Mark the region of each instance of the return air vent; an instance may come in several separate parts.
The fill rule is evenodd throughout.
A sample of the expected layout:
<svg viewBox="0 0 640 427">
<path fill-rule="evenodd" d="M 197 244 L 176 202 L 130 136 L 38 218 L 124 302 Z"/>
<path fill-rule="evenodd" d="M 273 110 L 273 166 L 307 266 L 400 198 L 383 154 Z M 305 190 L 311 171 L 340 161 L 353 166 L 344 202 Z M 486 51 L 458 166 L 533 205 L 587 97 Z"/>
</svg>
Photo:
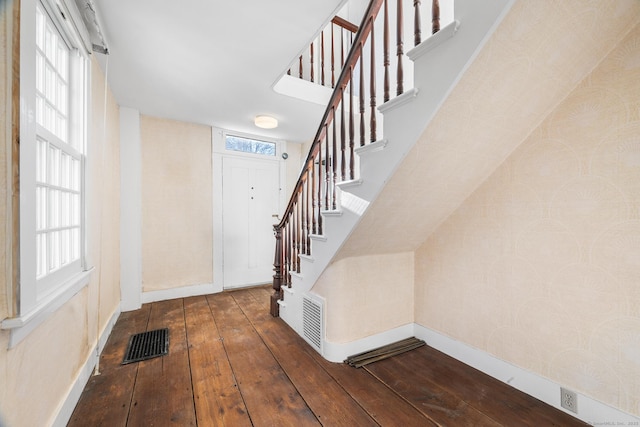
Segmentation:
<svg viewBox="0 0 640 427">
<path fill-rule="evenodd" d="M 122 364 L 126 364 L 141 361 L 168 354 L 169 341 L 168 328 L 165 328 L 141 333 L 131 336 Z"/>
<path fill-rule="evenodd" d="M 323 316 L 323 307 L 321 303 L 303 295 L 303 335 L 307 342 L 314 347 L 321 353 L 322 349 L 323 333 L 322 334 Z"/>
</svg>

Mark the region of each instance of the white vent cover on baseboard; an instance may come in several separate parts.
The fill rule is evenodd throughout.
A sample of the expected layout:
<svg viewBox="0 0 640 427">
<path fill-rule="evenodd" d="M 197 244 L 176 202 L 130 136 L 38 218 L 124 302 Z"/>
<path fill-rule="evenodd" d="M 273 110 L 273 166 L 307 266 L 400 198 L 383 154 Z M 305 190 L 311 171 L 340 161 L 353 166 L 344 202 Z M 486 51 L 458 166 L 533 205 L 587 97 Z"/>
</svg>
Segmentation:
<svg viewBox="0 0 640 427">
<path fill-rule="evenodd" d="M 314 347 L 318 351 L 322 354 L 323 330 L 323 307 L 322 303 L 310 298 L 307 296 L 303 296 L 303 335 L 307 342 Z"/>
</svg>

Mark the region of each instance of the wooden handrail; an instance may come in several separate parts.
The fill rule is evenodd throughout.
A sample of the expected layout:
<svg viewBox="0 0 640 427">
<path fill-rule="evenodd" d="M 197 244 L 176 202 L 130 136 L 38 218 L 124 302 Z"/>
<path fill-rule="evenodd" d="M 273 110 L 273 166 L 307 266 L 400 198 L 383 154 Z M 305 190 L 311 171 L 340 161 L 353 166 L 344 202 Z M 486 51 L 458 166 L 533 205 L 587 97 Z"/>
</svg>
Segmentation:
<svg viewBox="0 0 640 427">
<path fill-rule="evenodd" d="M 331 21 L 333 23 L 355 34 L 358 30 L 358 26 L 339 16 L 335 16 Z"/>
<path fill-rule="evenodd" d="M 281 221 L 273 227 L 276 238 L 276 252 L 274 258 L 273 294 L 271 298 L 271 315 L 279 316 L 278 300 L 282 299 L 282 287 L 291 285 L 291 271 L 300 272 L 300 255 L 311 255 L 311 234 L 323 235 L 323 209 L 329 211 L 337 209 L 337 182 L 355 178 L 354 166 L 356 130 L 354 114 L 359 114 L 359 146 L 365 145 L 367 129 L 370 142 L 375 142 L 377 135 L 376 55 L 374 31 L 374 24 L 380 10 L 384 4 L 383 43 L 383 54 L 384 80 L 383 103 L 391 98 L 389 87 L 390 76 L 388 0 L 371 0 L 356 32 L 348 54 L 342 61 L 342 66 L 337 80 L 332 79 L 334 88 L 315 135 L 310 149 Z M 402 0 L 397 0 L 396 43 L 397 55 L 396 76 L 396 96 L 403 93 L 403 21 Z M 420 43 L 420 0 L 414 0 L 414 43 Z M 432 0 L 432 28 L 435 33 L 439 27 L 439 0 Z M 358 76 L 359 86 L 357 97 L 358 111 L 354 111 L 354 76 Z M 362 60 L 365 47 L 370 49 L 368 65 Z M 341 18 L 335 17 L 331 23 L 345 28 Z M 365 100 L 369 96 L 369 115 L 367 127 Z M 365 93 L 365 70 L 368 66 L 368 93 Z M 340 126 L 339 137 L 336 126 Z M 321 77 L 324 82 L 324 68 Z M 324 43 L 320 48 L 324 52 Z"/>
</svg>

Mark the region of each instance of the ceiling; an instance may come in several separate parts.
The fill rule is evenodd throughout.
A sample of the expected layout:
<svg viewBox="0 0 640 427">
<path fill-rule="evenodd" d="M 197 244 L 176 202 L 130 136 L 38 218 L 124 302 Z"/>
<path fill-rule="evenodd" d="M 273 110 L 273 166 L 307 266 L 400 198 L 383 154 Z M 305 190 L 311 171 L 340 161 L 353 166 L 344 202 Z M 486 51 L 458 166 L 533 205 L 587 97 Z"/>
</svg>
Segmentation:
<svg viewBox="0 0 640 427">
<path fill-rule="evenodd" d="M 242 1 L 204 0 L 94 0 L 109 51 L 108 56 L 96 53 L 103 70 L 107 73 L 110 87 L 120 106 L 138 109 L 142 114 L 220 127 L 225 129 L 294 142 L 305 142 L 312 139 L 323 113 L 323 107 L 276 93 L 271 88 L 312 39 L 346 0 L 246 0 Z M 272 115 L 279 120 L 279 127 L 272 130 L 259 129 L 253 125 L 254 116 L 262 114 Z"/>
</svg>

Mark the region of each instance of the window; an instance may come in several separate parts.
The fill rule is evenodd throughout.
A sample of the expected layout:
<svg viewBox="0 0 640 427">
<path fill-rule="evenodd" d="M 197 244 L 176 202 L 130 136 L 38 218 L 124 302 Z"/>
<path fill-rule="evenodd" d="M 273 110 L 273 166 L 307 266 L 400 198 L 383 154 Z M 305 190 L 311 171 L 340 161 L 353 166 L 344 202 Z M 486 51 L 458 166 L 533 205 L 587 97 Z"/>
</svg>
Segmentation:
<svg viewBox="0 0 640 427">
<path fill-rule="evenodd" d="M 73 99 L 70 84 L 70 49 L 39 3 L 36 8 L 36 168 L 36 279 L 40 282 L 52 282 L 47 277 L 80 261 L 81 233 L 81 170 L 83 141 L 71 132 L 70 101 L 81 101 Z M 43 286 L 39 283 L 40 290 L 45 291 L 55 284 L 47 283 Z M 75 270 L 79 270 L 79 265 L 76 265 Z"/>
<path fill-rule="evenodd" d="M 225 148 L 228 150 L 272 156 L 276 156 L 276 144 L 272 142 L 268 142 L 230 135 L 225 135 Z"/>
<path fill-rule="evenodd" d="M 72 16 L 80 17 L 74 2 L 70 0 L 21 0 L 20 5 L 20 253 L 20 278 L 16 288 L 17 311 L 13 317 L 2 321 L 2 328 L 11 330 L 10 347 L 17 343 L 89 282 L 89 274 L 84 267 L 84 193 L 84 176 L 86 133 L 86 109 L 88 58 L 85 43 L 76 30 L 79 26 Z"/>
</svg>

